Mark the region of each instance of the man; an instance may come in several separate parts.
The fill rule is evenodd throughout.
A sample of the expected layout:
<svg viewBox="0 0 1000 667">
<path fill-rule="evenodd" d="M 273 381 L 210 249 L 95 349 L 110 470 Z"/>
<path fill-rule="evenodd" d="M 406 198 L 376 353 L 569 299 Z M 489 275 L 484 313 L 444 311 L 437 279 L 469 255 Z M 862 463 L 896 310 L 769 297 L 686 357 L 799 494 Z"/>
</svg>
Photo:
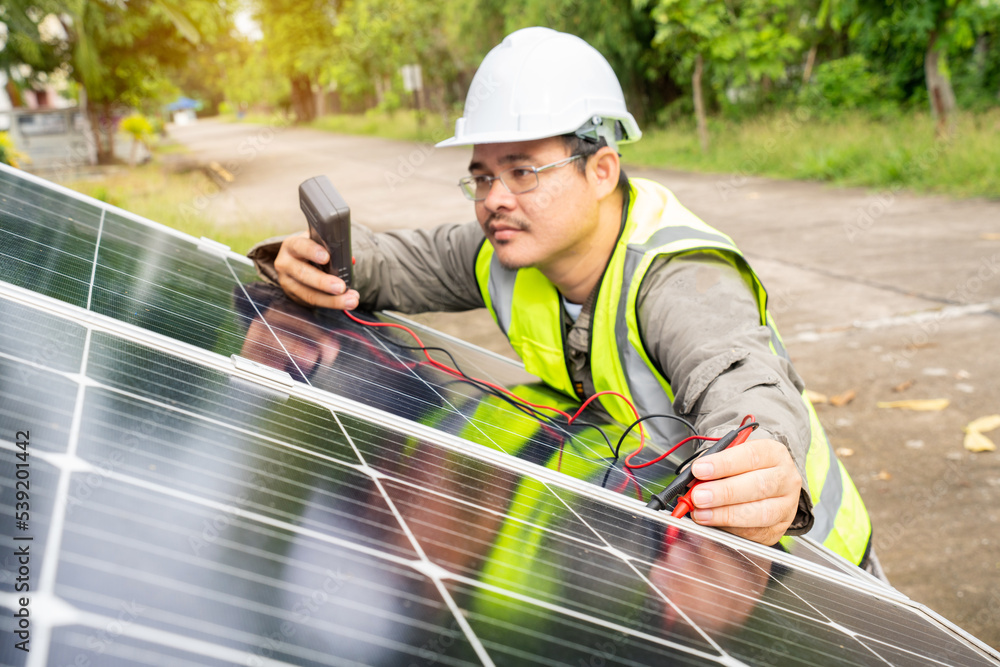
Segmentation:
<svg viewBox="0 0 1000 667">
<path fill-rule="evenodd" d="M 715 437 L 736 427 L 745 414 L 753 414 L 762 427 L 743 445 L 699 460 L 692 471 L 704 482 L 694 494 L 693 520 L 766 544 L 806 531 L 857 565 L 868 561 L 871 528 L 860 497 L 829 445 L 766 312 L 764 289 L 731 240 L 684 209 L 667 189 L 649 181 L 625 177 L 616 146 L 642 135 L 626 108 L 620 85 L 606 60 L 583 40 L 540 27 L 515 31 L 487 55 L 475 77 L 455 135 L 438 146 L 474 145 L 469 174 L 459 185 L 474 203 L 478 223 L 376 235 L 355 227 L 356 290 L 313 266 L 327 261 L 325 250 L 301 234 L 250 251 L 262 273 L 302 304 L 335 309 L 371 308 L 403 311 L 489 309 L 530 371 L 579 401 L 605 389 L 623 393 L 643 415 L 678 414 L 693 417 L 700 432 Z M 622 399 L 601 395 L 600 408 L 621 423 L 632 423 L 632 411 Z M 677 434 L 654 419 L 646 422 L 661 449 Z"/>
</svg>

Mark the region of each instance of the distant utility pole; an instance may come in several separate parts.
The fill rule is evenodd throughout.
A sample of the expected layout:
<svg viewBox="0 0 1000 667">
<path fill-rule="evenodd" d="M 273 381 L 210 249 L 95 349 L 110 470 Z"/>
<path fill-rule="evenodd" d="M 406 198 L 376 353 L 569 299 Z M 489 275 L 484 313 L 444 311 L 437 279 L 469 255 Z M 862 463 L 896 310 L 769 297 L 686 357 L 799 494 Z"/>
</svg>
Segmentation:
<svg viewBox="0 0 1000 667">
<path fill-rule="evenodd" d="M 421 111 L 420 95 L 423 88 L 422 81 L 422 72 L 420 64 L 408 64 L 401 67 L 401 74 L 403 79 L 404 91 L 412 93 L 413 99 L 413 106 L 417 114 L 418 125 L 422 127 L 423 123 L 423 115 Z"/>
</svg>

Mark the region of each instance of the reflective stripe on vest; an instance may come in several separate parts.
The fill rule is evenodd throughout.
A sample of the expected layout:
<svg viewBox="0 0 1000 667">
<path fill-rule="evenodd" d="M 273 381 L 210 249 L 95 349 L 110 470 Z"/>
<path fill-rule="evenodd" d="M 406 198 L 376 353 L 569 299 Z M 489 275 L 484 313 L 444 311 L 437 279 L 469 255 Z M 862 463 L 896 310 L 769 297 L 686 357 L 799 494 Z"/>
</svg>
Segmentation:
<svg viewBox="0 0 1000 667">
<path fill-rule="evenodd" d="M 770 330 L 772 352 L 787 359 L 788 355 L 766 306 L 767 292 L 731 239 L 687 211 L 666 188 L 645 179 L 630 179 L 631 193 L 625 226 L 603 276 L 594 309 L 590 345 L 591 373 L 596 391 L 617 391 L 626 395 L 641 415 L 674 414 L 672 388 L 650 359 L 641 340 L 636 304 L 642 280 L 655 259 L 698 251 L 714 253 L 734 266 L 746 280 L 758 303 L 761 324 Z M 569 396 L 575 397 L 564 351 L 562 307 L 558 291 L 537 269 L 510 270 L 501 267 L 489 243 L 485 243 L 477 256 L 476 275 L 485 303 L 529 371 Z M 809 535 L 856 564 L 861 562 L 872 529 L 863 502 L 843 466 L 839 463 L 809 401 L 802 395 L 810 416 L 811 440 L 805 467 L 816 522 Z M 674 420 L 656 419 L 643 422 L 660 451 L 684 435 Z M 615 420 L 627 425 L 635 420 L 630 409 L 616 397 L 600 396 L 601 404 Z"/>
</svg>

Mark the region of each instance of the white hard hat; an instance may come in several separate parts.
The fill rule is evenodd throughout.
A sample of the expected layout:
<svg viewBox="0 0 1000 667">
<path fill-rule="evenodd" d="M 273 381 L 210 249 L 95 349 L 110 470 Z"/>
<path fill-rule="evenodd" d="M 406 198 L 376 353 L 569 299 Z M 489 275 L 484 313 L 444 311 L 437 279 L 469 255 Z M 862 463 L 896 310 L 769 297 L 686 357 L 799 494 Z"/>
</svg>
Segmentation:
<svg viewBox="0 0 1000 667">
<path fill-rule="evenodd" d="M 578 37 L 543 27 L 530 27 L 513 32 L 489 52 L 475 74 L 466 99 L 463 116 L 456 121 L 455 136 L 436 144 L 440 147 L 533 140 L 573 133 L 595 138 L 602 135 L 610 146 L 638 140 L 641 136 L 637 123 L 626 107 L 623 92 L 615 74 L 605 58 L 594 48 Z"/>
</svg>

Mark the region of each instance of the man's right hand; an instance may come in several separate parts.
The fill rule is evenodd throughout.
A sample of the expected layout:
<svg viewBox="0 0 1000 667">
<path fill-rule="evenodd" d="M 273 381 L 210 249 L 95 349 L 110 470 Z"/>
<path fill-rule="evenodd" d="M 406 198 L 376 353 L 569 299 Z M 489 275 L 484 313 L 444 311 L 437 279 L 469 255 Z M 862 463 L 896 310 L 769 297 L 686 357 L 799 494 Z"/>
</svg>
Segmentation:
<svg viewBox="0 0 1000 667">
<path fill-rule="evenodd" d="M 344 281 L 337 277 L 326 273 L 311 263 L 324 264 L 330 259 L 327 251 L 320 245 L 310 239 L 307 232 L 287 237 L 283 242 L 274 263 L 274 267 L 279 277 L 279 284 L 288 296 L 301 305 L 344 310 L 351 310 L 357 307 L 359 302 L 359 293 L 354 290 L 347 290 Z"/>
</svg>

